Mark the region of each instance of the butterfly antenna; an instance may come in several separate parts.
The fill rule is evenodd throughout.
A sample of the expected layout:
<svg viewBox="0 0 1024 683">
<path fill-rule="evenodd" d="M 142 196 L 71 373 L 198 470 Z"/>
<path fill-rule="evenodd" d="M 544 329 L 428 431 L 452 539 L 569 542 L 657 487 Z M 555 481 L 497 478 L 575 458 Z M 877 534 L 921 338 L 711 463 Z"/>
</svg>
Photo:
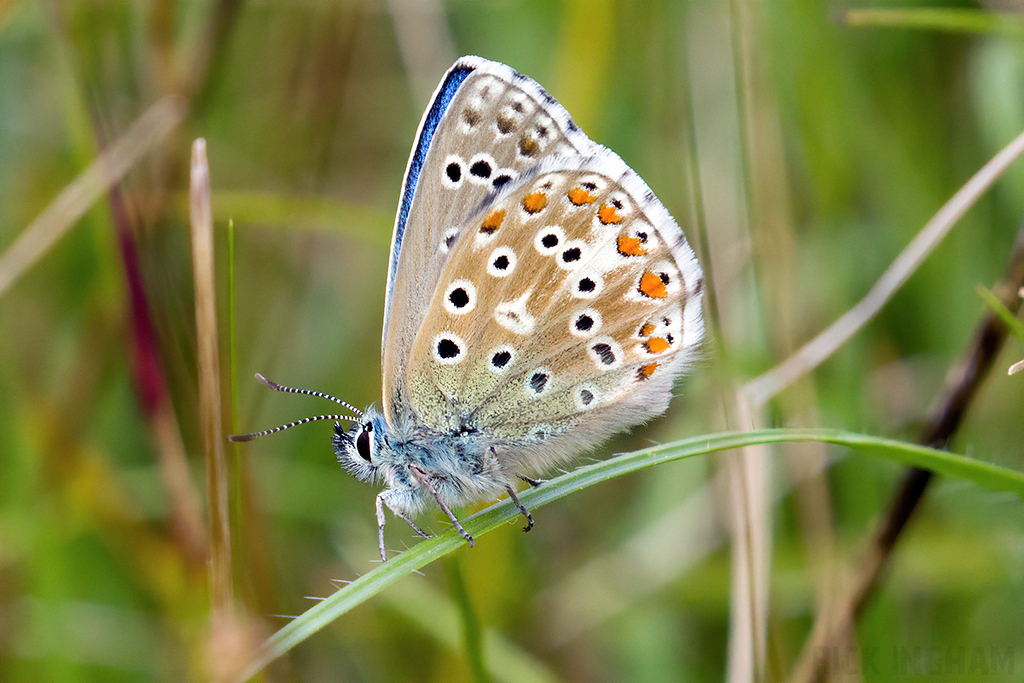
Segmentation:
<svg viewBox="0 0 1024 683">
<path fill-rule="evenodd" d="M 333 414 L 309 417 L 276 427 L 258 432 L 252 433 L 228 436 L 228 440 L 235 443 L 246 442 L 296 426 L 319 420 L 345 420 L 358 423 L 359 419 L 350 416 Z"/>
<path fill-rule="evenodd" d="M 343 420 L 351 422 L 357 422 L 364 416 L 363 412 L 350 404 L 326 393 L 283 386 L 268 379 L 256 372 L 256 377 L 260 382 L 273 389 L 284 392 L 302 394 L 329 399 L 345 407 L 360 417 L 337 414 L 322 415 L 305 418 L 273 428 L 253 433 L 228 436 L 230 442 L 246 442 L 296 426 L 315 421 L 326 420 Z"/>
<path fill-rule="evenodd" d="M 327 399 L 337 403 L 345 407 L 360 417 L 364 416 L 364 412 L 350 404 L 331 395 L 317 391 L 294 388 L 281 385 L 268 379 L 259 373 L 254 374 L 260 382 L 271 388 L 281 392 L 303 394 Z"/>
</svg>

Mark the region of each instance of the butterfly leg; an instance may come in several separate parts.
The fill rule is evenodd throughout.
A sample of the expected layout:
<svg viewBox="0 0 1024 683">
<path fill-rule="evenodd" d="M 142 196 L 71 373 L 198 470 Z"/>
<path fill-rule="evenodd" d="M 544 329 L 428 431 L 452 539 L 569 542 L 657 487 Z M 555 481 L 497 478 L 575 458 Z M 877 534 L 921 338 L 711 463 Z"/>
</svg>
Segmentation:
<svg viewBox="0 0 1024 683">
<path fill-rule="evenodd" d="M 378 525 L 378 533 L 379 549 L 382 561 L 386 563 L 387 559 L 384 542 L 384 533 L 385 519 L 383 507 L 383 491 L 377 495 L 375 500 L 376 514 Z"/>
<path fill-rule="evenodd" d="M 519 500 L 512 486 L 506 485 L 506 489 L 511 499 L 527 520 L 527 525 L 523 529 L 524 533 L 530 531 L 534 525 L 534 521 L 530 512 Z"/>
<path fill-rule="evenodd" d="M 416 533 L 425 538 L 430 538 L 430 535 L 426 533 L 407 516 L 401 512 L 388 505 L 384 495 L 389 491 L 385 490 L 378 494 L 375 501 L 378 526 L 378 533 L 379 549 L 383 563 L 387 561 L 384 539 L 384 530 L 385 522 L 384 507 L 385 505 L 398 517 L 407 523 Z"/>
<path fill-rule="evenodd" d="M 475 546 L 475 542 L 473 538 L 464 528 L 459 520 L 443 502 L 440 498 L 427 472 L 414 465 L 410 465 L 407 469 L 413 474 L 414 478 L 432 494 L 442 511 L 448 516 L 454 527 L 458 529 L 462 536 L 467 540 L 471 547 Z"/>
<path fill-rule="evenodd" d="M 541 485 L 545 480 L 532 479 L 523 475 L 518 475 L 519 479 L 527 483 L 532 487 L 536 487 Z"/>
</svg>

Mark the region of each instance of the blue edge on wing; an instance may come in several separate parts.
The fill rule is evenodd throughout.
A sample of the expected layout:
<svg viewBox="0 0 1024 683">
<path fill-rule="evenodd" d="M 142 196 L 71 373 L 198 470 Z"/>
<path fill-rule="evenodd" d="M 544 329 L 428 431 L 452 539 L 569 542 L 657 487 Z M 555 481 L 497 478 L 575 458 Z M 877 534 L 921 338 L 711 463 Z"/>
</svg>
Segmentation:
<svg viewBox="0 0 1024 683">
<path fill-rule="evenodd" d="M 439 88 L 436 96 L 424 120 L 415 151 L 410 160 L 405 179 L 399 212 L 393 237 L 392 258 L 387 292 L 388 304 L 393 293 L 398 261 L 411 203 L 415 194 L 424 162 L 437 127 L 455 94 L 465 79 L 476 69 L 472 66 L 460 66 L 449 71 L 444 82 Z"/>
</svg>

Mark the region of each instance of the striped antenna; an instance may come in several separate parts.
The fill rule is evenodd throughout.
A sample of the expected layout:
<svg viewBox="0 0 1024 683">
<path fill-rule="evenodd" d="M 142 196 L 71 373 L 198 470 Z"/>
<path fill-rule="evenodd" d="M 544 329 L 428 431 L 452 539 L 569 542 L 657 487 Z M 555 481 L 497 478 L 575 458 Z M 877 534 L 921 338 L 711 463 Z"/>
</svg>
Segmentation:
<svg viewBox="0 0 1024 683">
<path fill-rule="evenodd" d="M 303 394 L 327 399 L 340 404 L 359 416 L 362 417 L 364 413 L 350 404 L 331 395 L 320 392 L 283 386 L 268 379 L 259 373 L 254 374 L 260 382 L 271 388 L 281 392 Z"/>
<path fill-rule="evenodd" d="M 347 420 L 353 422 L 358 422 L 359 420 L 350 416 L 340 415 L 318 415 L 320 416 L 309 417 L 273 428 L 254 433 L 228 436 L 229 441 L 238 443 L 251 441 L 257 438 L 310 422 L 321 420 Z"/>
<path fill-rule="evenodd" d="M 296 426 L 315 421 L 324 420 L 343 420 L 353 422 L 359 422 L 359 418 L 363 417 L 364 413 L 350 404 L 326 393 L 283 386 L 272 381 L 257 372 L 255 377 L 262 383 L 271 388 L 281 392 L 303 394 L 328 399 L 337 403 L 356 413 L 360 417 L 354 417 L 346 415 L 334 414 L 309 417 L 273 428 L 254 433 L 235 435 L 231 435 L 227 438 L 232 442 L 246 442 Z"/>
</svg>

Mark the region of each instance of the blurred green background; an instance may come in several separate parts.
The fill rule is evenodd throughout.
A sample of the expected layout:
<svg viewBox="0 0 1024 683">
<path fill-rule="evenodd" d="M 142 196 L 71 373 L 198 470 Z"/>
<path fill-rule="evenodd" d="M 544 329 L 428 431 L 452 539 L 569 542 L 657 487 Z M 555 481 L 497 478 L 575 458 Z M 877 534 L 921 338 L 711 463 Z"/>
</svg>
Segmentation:
<svg viewBox="0 0 1024 683">
<path fill-rule="evenodd" d="M 562 102 L 589 136 L 617 151 L 654 189 L 696 245 L 712 284 L 713 339 L 666 416 L 582 459 L 711 431 L 747 428 L 732 418 L 735 387 L 770 368 L 855 303 L 938 208 L 990 157 L 1024 128 L 1024 62 L 1019 17 L 991 31 L 847 25 L 841 13 L 868 3 L 799 0 L 769 3 L 584 1 L 322 2 L 0 1 L 0 250 L 4 250 L 91 161 L 162 95 L 183 93 L 187 118 L 0 298 L 0 679 L 7 681 L 201 681 L 321 597 L 376 566 L 375 490 L 348 477 L 336 464 L 324 422 L 230 449 L 235 592 L 247 624 L 236 641 L 210 639 L 204 459 L 197 414 L 196 333 L 187 213 L 188 157 L 193 138 L 207 139 L 214 196 L 224 378 L 234 385 L 226 430 L 248 431 L 331 410 L 322 400 L 273 393 L 251 379 L 257 371 L 285 384 L 330 392 L 358 405 L 379 401 L 379 345 L 388 244 L 403 171 L 419 118 L 444 70 L 461 54 L 479 54 L 531 75 Z M 720 681 L 726 677 L 730 623 L 730 556 L 718 459 L 677 462 L 597 486 L 534 512 L 538 526 L 526 536 L 512 523 L 345 615 L 266 670 L 265 680 L 450 681 L 477 679 L 458 624 L 444 619 L 461 582 L 477 621 L 514 654 L 495 680 Z M 862 620 L 837 680 L 912 681 L 1019 680 L 1024 667 L 1024 516 L 1020 500 L 957 482 L 940 482 L 902 542 L 892 570 Z M 823 425 L 912 440 L 984 308 L 973 287 L 997 281 L 1024 213 L 1024 164 L 1017 163 L 969 213 L 881 314 L 819 369 L 772 403 L 769 425 Z M 882 512 L 902 470 L 890 463 L 805 444 L 770 454 L 768 680 L 786 680 L 818 610 Z M 1004 372 L 1024 351 L 1011 341 L 951 447 L 958 452 L 1021 470 L 1024 379 Z M 228 324 L 227 219 L 234 219 L 236 328 Z M 975 18 L 1022 11 L 1018 3 L 952 3 Z M 387 543 L 398 552 L 418 539 L 389 517 Z M 825 461 L 826 471 L 807 479 L 808 464 Z M 430 514 L 423 521 L 438 532 L 447 524 Z"/>
</svg>

